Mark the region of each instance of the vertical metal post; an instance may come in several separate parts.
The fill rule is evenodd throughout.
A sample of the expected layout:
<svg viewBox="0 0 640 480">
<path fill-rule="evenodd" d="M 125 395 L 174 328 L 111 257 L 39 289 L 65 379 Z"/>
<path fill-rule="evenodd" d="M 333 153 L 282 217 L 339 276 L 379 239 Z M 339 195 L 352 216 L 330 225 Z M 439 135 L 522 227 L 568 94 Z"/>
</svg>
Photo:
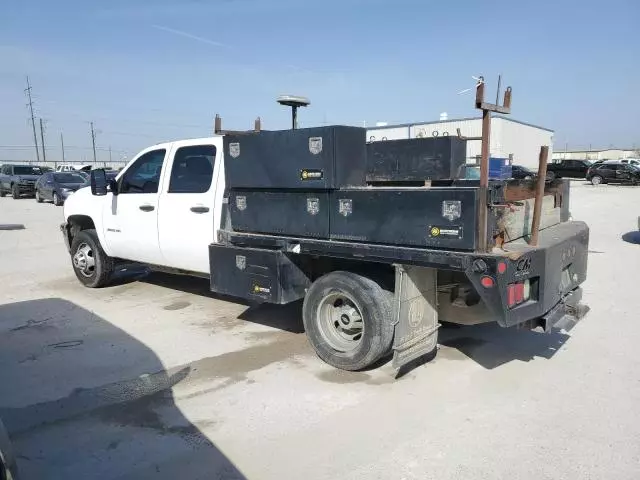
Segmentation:
<svg viewBox="0 0 640 480">
<path fill-rule="evenodd" d="M 90 122 L 91 131 L 92 147 L 93 151 L 93 155 L 94 169 L 97 163 L 96 151 L 95 140 L 95 136 L 96 136 L 94 128 L 94 123 Z"/>
<path fill-rule="evenodd" d="M 37 137 L 36 130 L 34 113 L 33 108 L 33 103 L 31 95 L 32 86 L 31 88 L 29 77 L 27 75 L 26 79 L 27 83 L 27 89 L 25 89 L 28 99 L 28 104 L 30 111 L 31 121 L 33 132 L 34 142 L 36 153 L 36 159 L 39 164 L 40 159 L 39 154 Z"/>
<path fill-rule="evenodd" d="M 297 106 L 294 105 L 290 108 L 292 108 L 292 129 L 297 129 Z"/>
<path fill-rule="evenodd" d="M 487 250 L 487 219 L 488 197 L 487 199 L 489 164 L 490 142 L 491 118 L 491 112 L 487 110 L 483 110 L 482 127 L 482 138 L 481 153 L 480 170 L 479 207 L 478 215 L 479 225 L 479 251 L 483 252 Z"/>
<path fill-rule="evenodd" d="M 40 127 L 41 139 L 42 151 L 43 161 L 46 165 L 46 155 L 45 148 L 44 135 L 43 131 L 44 131 L 43 123 L 43 119 L 41 118 L 39 119 Z"/>
<path fill-rule="evenodd" d="M 63 135 L 64 134 L 60 133 L 61 146 L 62 156 L 62 161 L 64 164 L 65 160 L 65 152 Z M 57 167 L 57 161 L 54 166 Z"/>
<path fill-rule="evenodd" d="M 530 245 L 537 246 L 540 223 L 542 203 L 543 202 L 545 185 L 547 168 L 547 165 L 549 146 L 541 146 L 539 157 L 538 177 L 537 180 L 535 201 L 532 221 Z"/>
</svg>

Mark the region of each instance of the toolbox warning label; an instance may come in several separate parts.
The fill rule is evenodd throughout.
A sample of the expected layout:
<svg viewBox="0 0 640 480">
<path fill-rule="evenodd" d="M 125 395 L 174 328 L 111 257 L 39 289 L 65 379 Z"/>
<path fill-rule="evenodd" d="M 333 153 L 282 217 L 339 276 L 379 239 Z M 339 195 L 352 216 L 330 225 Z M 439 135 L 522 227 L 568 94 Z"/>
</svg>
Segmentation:
<svg viewBox="0 0 640 480">
<path fill-rule="evenodd" d="M 445 226 L 429 226 L 429 236 L 433 238 L 437 237 L 456 238 L 463 238 L 463 233 L 462 226 L 452 226 L 449 225 Z"/>
</svg>

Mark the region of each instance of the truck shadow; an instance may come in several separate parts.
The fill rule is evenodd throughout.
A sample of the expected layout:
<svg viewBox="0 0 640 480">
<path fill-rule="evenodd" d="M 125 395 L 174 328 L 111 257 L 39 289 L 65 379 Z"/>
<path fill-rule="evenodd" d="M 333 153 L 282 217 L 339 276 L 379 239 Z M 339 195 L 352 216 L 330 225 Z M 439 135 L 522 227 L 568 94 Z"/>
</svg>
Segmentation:
<svg viewBox="0 0 640 480">
<path fill-rule="evenodd" d="M 211 292 L 209 288 L 210 284 L 208 279 L 152 272 L 147 275 L 139 278 L 143 282 L 187 293 L 235 303 L 249 307 L 243 313 L 239 315 L 238 319 L 274 328 L 288 332 L 300 334 L 305 332 L 302 322 L 302 300 L 285 305 L 261 304 L 248 302 L 244 300 Z"/>
<path fill-rule="evenodd" d="M 208 438 L 200 429 L 215 427 L 207 418 L 195 424 L 185 417 L 175 403 L 173 387 L 189 380 L 190 366 L 166 370 L 161 361 L 150 348 L 105 320 L 71 302 L 58 298 L 51 298 L 0 305 L 0 415 L 12 437 L 23 479 L 175 479 L 245 479 L 243 475 Z"/>
<path fill-rule="evenodd" d="M 469 326 L 463 326 L 445 323 L 439 331 L 439 345 L 446 348 L 440 348 L 435 358 L 460 360 L 467 357 L 489 370 L 514 360 L 529 361 L 537 357 L 550 359 L 570 337 L 566 333 L 554 332 L 547 334 L 511 328 L 503 328 L 494 323 Z M 159 286 L 192 294 L 249 306 L 237 319 L 248 321 L 292 333 L 300 334 L 304 333 L 301 310 L 302 300 L 286 305 L 252 304 L 236 298 L 215 294 L 209 290 L 209 283 L 207 279 L 154 272 L 132 279 Z M 428 354 L 406 366 L 400 374 L 401 376 L 434 359 L 434 354 Z M 374 370 L 383 366 L 391 360 L 391 356 L 386 356 L 366 370 Z M 456 350 L 464 355 L 451 354 L 450 349 Z"/>
<path fill-rule="evenodd" d="M 540 358 L 551 359 L 570 337 L 569 335 L 560 331 L 545 333 L 521 330 L 514 328 L 503 328 L 495 323 L 468 326 L 446 325 L 439 332 L 439 345 L 447 348 L 440 348 L 437 358 L 456 360 L 468 357 L 486 369 L 493 369 L 514 360 L 525 361 L 530 361 L 537 357 Z M 462 357 L 451 350 L 457 351 L 465 355 Z"/>
</svg>

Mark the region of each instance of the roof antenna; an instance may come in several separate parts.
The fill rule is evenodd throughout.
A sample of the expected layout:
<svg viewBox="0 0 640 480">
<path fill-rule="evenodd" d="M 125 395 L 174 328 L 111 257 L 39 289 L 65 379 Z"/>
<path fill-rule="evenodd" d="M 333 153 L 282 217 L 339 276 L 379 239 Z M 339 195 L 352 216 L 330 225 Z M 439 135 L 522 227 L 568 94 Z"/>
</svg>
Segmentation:
<svg viewBox="0 0 640 480">
<path fill-rule="evenodd" d="M 277 102 L 282 105 L 291 107 L 292 111 L 292 128 L 293 130 L 297 129 L 297 111 L 298 107 L 306 107 L 311 104 L 309 100 L 305 97 L 289 95 L 282 95 L 277 98 Z"/>
</svg>

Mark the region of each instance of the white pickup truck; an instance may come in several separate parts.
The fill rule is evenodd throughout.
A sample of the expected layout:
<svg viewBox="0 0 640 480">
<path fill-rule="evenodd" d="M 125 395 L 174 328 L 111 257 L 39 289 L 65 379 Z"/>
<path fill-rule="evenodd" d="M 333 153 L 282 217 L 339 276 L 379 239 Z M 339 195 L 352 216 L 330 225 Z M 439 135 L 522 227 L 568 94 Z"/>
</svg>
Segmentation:
<svg viewBox="0 0 640 480">
<path fill-rule="evenodd" d="M 208 245 L 214 241 L 220 221 L 224 186 L 224 164 L 222 160 L 222 137 L 179 141 L 156 145 L 140 152 L 116 178 L 118 195 L 114 196 L 111 191 L 105 196 L 93 196 L 90 188 L 81 189 L 67 199 L 64 206 L 64 217 L 72 232 L 73 267 L 78 278 L 87 287 L 101 287 L 108 283 L 113 267 L 112 257 L 209 275 L 209 262 Z"/>
<path fill-rule="evenodd" d="M 330 150 L 332 126 L 244 137 L 222 136 L 159 144 L 141 151 L 112 181 L 100 170 L 91 171 L 91 187 L 79 189 L 65 201 L 62 230 L 76 276 L 83 285 L 93 288 L 108 285 L 117 262 L 124 260 L 210 279 L 212 291 L 260 302 L 283 304 L 304 299 L 302 314 L 306 335 L 318 355 L 327 363 L 346 370 L 365 369 L 393 351 L 396 368 L 436 350 L 439 319 L 466 325 L 495 321 L 503 327 L 556 328 L 573 324 L 586 314 L 579 285 L 586 279 L 588 226 L 568 220 L 568 182 L 500 181 L 489 185 L 491 203 L 481 202 L 477 180 L 453 179 L 441 185 L 421 185 L 410 187 L 367 185 L 331 190 L 293 189 L 272 193 L 225 185 L 225 158 L 230 179 L 248 173 L 257 184 L 282 171 L 294 185 L 325 181 L 322 170 L 306 168 L 304 161 L 315 161 Z M 252 150 L 259 159 L 252 170 L 246 170 L 252 143 L 279 136 L 284 154 L 268 156 L 262 147 Z M 538 242 L 528 243 L 524 239 L 530 232 L 535 204 L 542 207 Z M 342 228 L 340 234 L 297 232 L 323 219 L 333 228 Z M 486 239 L 490 247 L 479 247 L 477 221 L 482 213 L 491 226 Z M 358 198 L 402 199 L 404 207 L 385 202 L 375 204 Z M 253 229 L 234 223 L 233 216 L 262 227 Z M 398 158 L 390 155 L 377 165 L 396 165 Z M 416 242 L 407 242 L 408 235 L 415 235 Z M 339 165 L 351 169 L 348 159 Z M 281 168 L 286 162 L 293 167 L 286 171 Z"/>
</svg>

